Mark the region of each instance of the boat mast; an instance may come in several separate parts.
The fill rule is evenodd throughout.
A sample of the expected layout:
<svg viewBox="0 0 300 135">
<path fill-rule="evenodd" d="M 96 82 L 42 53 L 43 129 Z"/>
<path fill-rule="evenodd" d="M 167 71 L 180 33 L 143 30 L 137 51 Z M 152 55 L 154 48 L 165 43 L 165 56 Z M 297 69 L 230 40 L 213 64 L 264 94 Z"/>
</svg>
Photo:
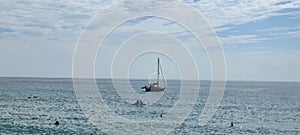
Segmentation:
<svg viewBox="0 0 300 135">
<path fill-rule="evenodd" d="M 157 86 L 159 86 L 159 78 L 160 70 L 159 69 L 160 61 L 158 57 L 157 61 L 158 59 L 157 71 L 158 75 L 157 76 Z"/>
</svg>

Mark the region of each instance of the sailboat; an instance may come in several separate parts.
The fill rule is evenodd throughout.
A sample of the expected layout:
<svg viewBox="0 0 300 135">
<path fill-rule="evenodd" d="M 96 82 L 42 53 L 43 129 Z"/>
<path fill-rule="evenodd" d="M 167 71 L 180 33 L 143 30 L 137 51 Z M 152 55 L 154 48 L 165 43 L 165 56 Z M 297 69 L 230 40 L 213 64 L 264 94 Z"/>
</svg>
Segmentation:
<svg viewBox="0 0 300 135">
<path fill-rule="evenodd" d="M 156 82 L 151 83 L 148 85 L 146 85 L 140 89 L 145 89 L 146 92 L 158 92 L 166 90 L 164 89 L 166 88 L 162 86 L 161 87 L 159 82 L 160 70 L 160 61 L 158 57 L 157 62 L 158 62 L 157 69 L 157 78 Z"/>
</svg>

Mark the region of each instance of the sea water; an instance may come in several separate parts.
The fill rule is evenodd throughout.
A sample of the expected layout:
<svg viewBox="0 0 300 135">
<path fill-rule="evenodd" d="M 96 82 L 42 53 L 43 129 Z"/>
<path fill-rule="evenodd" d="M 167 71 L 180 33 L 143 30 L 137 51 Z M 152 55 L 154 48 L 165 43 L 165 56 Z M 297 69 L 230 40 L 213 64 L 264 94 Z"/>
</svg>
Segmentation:
<svg viewBox="0 0 300 135">
<path fill-rule="evenodd" d="M 228 81 L 222 101 L 212 119 L 204 126 L 199 126 L 199 117 L 207 100 L 211 83 L 210 81 L 200 81 L 200 88 L 197 101 L 191 112 L 184 121 L 169 134 L 300 134 L 300 82 L 266 82 L 244 81 Z M 95 125 L 86 117 L 78 103 L 73 86 L 72 79 L 36 78 L 0 78 L 0 134 L 106 134 L 103 130 Z M 111 110 L 111 112 L 128 119 L 145 120 L 168 115 L 168 113 L 174 106 L 179 99 L 181 82 L 177 80 L 168 80 L 166 91 L 158 102 L 156 103 L 142 107 L 133 106 L 117 94 L 111 79 L 96 79 L 98 90 L 103 96 L 103 100 Z M 137 93 L 144 94 L 140 88 L 146 84 L 147 80 L 130 80 L 130 84 Z M 59 121 L 59 126 L 54 125 L 54 121 Z M 230 127 L 232 121 L 234 126 Z M 37 99 L 32 97 L 37 95 Z"/>
</svg>

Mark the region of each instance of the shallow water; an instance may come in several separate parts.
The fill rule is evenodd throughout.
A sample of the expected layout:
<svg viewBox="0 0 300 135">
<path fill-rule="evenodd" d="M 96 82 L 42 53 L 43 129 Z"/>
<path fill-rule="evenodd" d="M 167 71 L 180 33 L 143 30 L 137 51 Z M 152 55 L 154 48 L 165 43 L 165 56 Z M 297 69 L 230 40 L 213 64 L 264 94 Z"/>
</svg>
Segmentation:
<svg viewBox="0 0 300 135">
<path fill-rule="evenodd" d="M 227 82 L 226 89 L 221 103 L 217 111 L 211 120 L 205 126 L 201 127 L 198 124 L 198 119 L 207 99 L 210 86 L 210 81 L 200 81 L 200 91 L 197 102 L 192 111 L 185 121 L 177 127 L 169 134 L 300 134 L 300 82 L 263 82 L 231 81 Z M 93 125 L 85 116 L 77 101 L 73 86 L 72 79 L 12 78 L 0 78 L 0 134 L 38 134 L 42 133 L 49 134 L 105 134 L 102 130 Z M 181 82 L 172 80 L 168 81 L 167 91 L 160 100 L 153 104 L 143 107 L 136 107 L 125 101 L 128 100 L 135 100 L 135 98 L 123 100 L 114 89 L 111 80 L 103 80 L 97 80 L 98 87 L 103 95 L 103 99 L 112 112 L 128 119 L 141 120 L 157 118 L 162 114 L 164 117 L 172 109 L 178 100 L 178 96 Z M 144 94 L 138 89 L 147 81 L 139 80 L 131 80 L 132 87 L 139 93 Z M 53 125 L 56 120 L 60 122 L 59 126 Z M 234 127 L 229 127 L 231 122 L 234 122 Z M 38 98 L 27 98 L 32 96 L 38 96 Z"/>
</svg>

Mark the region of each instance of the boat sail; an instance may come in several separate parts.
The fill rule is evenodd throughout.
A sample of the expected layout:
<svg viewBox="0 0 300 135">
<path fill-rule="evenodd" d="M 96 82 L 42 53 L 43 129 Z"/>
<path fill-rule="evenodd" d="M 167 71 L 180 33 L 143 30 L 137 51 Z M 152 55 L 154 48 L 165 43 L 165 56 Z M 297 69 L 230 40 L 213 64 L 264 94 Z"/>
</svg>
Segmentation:
<svg viewBox="0 0 300 135">
<path fill-rule="evenodd" d="M 164 91 L 165 89 L 165 87 L 161 86 L 160 85 L 159 79 L 160 75 L 160 60 L 158 57 L 157 62 L 158 62 L 157 69 L 157 78 L 156 82 L 152 83 L 151 82 L 148 86 L 146 85 L 140 89 L 145 89 L 146 92 L 157 92 Z M 163 77 L 163 74 L 162 75 Z"/>
</svg>

